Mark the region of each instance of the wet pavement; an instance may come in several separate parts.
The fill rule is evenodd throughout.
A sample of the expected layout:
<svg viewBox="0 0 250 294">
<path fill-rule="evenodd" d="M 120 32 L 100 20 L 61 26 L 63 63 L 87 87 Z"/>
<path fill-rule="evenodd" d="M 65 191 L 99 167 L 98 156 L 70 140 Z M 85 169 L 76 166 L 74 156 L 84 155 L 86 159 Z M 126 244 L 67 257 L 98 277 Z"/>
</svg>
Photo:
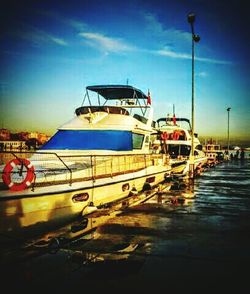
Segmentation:
<svg viewBox="0 0 250 294">
<path fill-rule="evenodd" d="M 170 190 L 160 191 L 141 204 L 117 210 L 104 209 L 88 218 L 88 224 L 92 223 L 92 228 L 88 233 L 78 224 L 66 226 L 50 232 L 36 239 L 28 240 L 22 247 L 17 241 L 16 246 L 9 248 L 2 248 L 1 269 L 2 286 L 7 286 L 9 291 L 16 289 L 24 289 L 67 292 L 76 290 L 107 291 L 113 290 L 120 291 L 137 291 L 149 292 L 160 289 L 165 292 L 178 293 L 185 291 L 221 292 L 228 290 L 244 293 L 249 289 L 248 283 L 250 255 L 250 160 L 241 161 L 237 160 L 222 163 L 206 171 L 192 182 L 175 182 Z"/>
</svg>

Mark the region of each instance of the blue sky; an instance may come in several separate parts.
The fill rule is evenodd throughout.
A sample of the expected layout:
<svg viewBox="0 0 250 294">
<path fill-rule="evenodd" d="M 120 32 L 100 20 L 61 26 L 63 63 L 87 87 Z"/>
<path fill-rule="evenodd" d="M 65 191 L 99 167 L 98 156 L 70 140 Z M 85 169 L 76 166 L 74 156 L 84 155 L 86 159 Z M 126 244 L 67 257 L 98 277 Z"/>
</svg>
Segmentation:
<svg viewBox="0 0 250 294">
<path fill-rule="evenodd" d="M 81 105 L 86 86 L 100 84 L 129 84 L 138 88 L 146 93 L 150 89 L 154 110 L 154 118 L 163 117 L 172 112 L 174 103 L 176 115 L 191 119 L 191 29 L 186 17 L 190 11 L 196 13 L 195 33 L 200 35 L 201 39 L 195 46 L 195 130 L 202 136 L 227 137 L 227 107 L 231 107 L 230 116 L 230 137 L 250 142 L 250 102 L 249 98 L 250 90 L 249 58 L 250 40 L 249 16 L 242 0 L 234 1 L 176 0 L 100 1 L 96 0 L 88 1 L 6 1 L 1 18 L 0 52 L 1 64 L 0 74 L 1 116 L 0 125 L 13 131 L 39 131 L 53 134 L 59 126 L 73 117 L 75 108 Z"/>
</svg>

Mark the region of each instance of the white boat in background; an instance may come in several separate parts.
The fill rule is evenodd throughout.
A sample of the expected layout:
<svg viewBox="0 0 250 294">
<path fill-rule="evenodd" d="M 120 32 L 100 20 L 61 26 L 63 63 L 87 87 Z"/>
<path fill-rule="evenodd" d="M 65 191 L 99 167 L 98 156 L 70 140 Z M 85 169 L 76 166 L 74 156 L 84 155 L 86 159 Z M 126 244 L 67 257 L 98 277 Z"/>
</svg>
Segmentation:
<svg viewBox="0 0 250 294">
<path fill-rule="evenodd" d="M 53 220 L 54 223 L 61 220 L 68 221 L 74 220 L 78 216 L 87 215 L 95 210 L 131 196 L 135 197 L 140 192 L 157 186 L 170 176 L 171 168 L 165 154 L 155 154 L 151 148 L 151 136 L 155 132 L 153 118 L 153 106 L 148 102 L 149 97 L 140 90 L 134 87 L 126 85 L 99 85 L 87 87 L 82 106 L 76 109 L 74 118 L 60 127 L 53 137 L 39 150 L 32 154 L 25 152 L 9 152 L 10 160 L 1 168 L 2 178 L 0 185 L 0 233 L 9 232 L 17 228 L 29 227 Z M 94 101 L 93 95 L 97 98 Z"/>
<path fill-rule="evenodd" d="M 212 140 L 208 140 L 203 146 L 203 150 L 205 154 L 207 157 L 207 162 L 209 166 L 212 166 L 218 163 L 223 161 L 225 158 L 225 150 L 222 149 L 220 144 L 211 139 Z"/>
<path fill-rule="evenodd" d="M 154 148 L 167 155 L 170 159 L 170 163 L 172 167 L 172 175 L 179 177 L 190 177 L 191 167 L 191 144 L 192 140 L 191 133 L 191 128 L 189 120 L 185 118 L 178 118 L 174 117 L 160 118 L 156 121 L 157 125 L 157 135 L 154 142 L 153 141 Z M 203 168 L 207 161 L 207 158 L 202 150 L 202 146 L 198 138 L 197 134 L 195 134 L 194 139 L 194 170 L 195 174 L 199 174 Z"/>
</svg>

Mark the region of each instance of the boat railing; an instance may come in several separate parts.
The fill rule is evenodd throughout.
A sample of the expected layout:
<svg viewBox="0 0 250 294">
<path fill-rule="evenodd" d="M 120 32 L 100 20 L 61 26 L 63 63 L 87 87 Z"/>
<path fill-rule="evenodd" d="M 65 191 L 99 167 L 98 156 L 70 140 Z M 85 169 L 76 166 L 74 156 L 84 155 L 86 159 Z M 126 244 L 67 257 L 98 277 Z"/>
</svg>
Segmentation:
<svg viewBox="0 0 250 294">
<path fill-rule="evenodd" d="M 16 159 L 20 160 L 20 165 L 22 158 L 28 159 L 34 168 L 35 177 L 32 186 L 33 191 L 37 187 L 59 184 L 67 184 L 71 185 L 76 182 L 91 181 L 95 182 L 97 179 L 104 178 L 111 178 L 118 175 L 123 175 L 132 172 L 136 172 L 151 166 L 162 165 L 166 162 L 165 155 L 161 154 L 123 154 L 85 155 L 72 154 L 68 155 L 63 155 L 52 152 L 41 152 L 37 151 L 33 152 L 29 151 L 16 151 L 18 152 L 5 151 L 0 153 L 0 172 L 3 173 L 4 166 L 11 160 Z M 15 173 L 17 178 L 17 174 L 20 174 L 20 167 L 13 169 L 11 173 Z M 26 169 L 22 167 L 25 174 L 21 177 L 25 177 Z M 1 190 L 4 186 L 2 182 Z"/>
</svg>

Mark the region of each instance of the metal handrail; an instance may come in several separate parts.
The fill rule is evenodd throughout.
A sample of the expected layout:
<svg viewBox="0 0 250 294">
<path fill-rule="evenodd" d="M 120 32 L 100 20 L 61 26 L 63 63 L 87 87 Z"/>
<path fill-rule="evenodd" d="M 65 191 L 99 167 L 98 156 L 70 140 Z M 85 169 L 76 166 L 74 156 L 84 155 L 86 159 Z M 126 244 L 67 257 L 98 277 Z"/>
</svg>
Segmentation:
<svg viewBox="0 0 250 294">
<path fill-rule="evenodd" d="M 37 169 L 35 173 L 36 178 L 36 182 L 33 183 L 33 188 L 43 184 L 43 183 L 48 183 L 48 179 L 44 182 L 37 182 L 37 174 L 40 172 L 45 174 L 45 179 L 48 174 L 46 173 L 54 172 L 59 171 L 54 175 L 58 176 L 54 181 L 54 183 L 69 182 L 69 185 L 72 185 L 73 181 L 87 180 L 87 178 L 92 179 L 93 183 L 95 182 L 98 177 L 112 177 L 118 174 L 124 174 L 128 171 L 136 171 L 150 166 L 150 160 L 158 158 L 163 160 L 163 154 L 153 154 L 155 153 L 143 154 L 139 153 L 133 154 L 114 154 L 92 155 L 59 155 L 54 152 L 41 152 L 37 151 L 33 152 L 26 151 L 24 152 L 20 151 L 14 152 L 5 151 L 0 153 L 0 155 L 8 153 L 9 154 L 16 158 L 20 158 L 19 154 L 33 154 L 46 156 L 47 155 L 53 155 L 65 168 L 70 174 L 70 179 L 64 179 L 60 178 L 60 172 L 65 169 L 59 168 Z M 86 168 L 86 176 L 82 173 L 77 177 L 73 178 L 73 172 L 78 171 L 78 166 L 75 165 L 75 170 L 70 167 L 67 163 L 66 158 L 70 160 L 74 158 L 79 158 L 80 163 L 84 162 L 84 158 L 88 159 L 87 163 L 89 163 Z M 39 161 L 46 163 L 47 160 L 43 158 Z M 97 160 L 102 158 L 106 160 Z M 78 161 L 73 162 L 78 164 Z M 57 165 L 55 162 L 55 166 Z"/>
</svg>

